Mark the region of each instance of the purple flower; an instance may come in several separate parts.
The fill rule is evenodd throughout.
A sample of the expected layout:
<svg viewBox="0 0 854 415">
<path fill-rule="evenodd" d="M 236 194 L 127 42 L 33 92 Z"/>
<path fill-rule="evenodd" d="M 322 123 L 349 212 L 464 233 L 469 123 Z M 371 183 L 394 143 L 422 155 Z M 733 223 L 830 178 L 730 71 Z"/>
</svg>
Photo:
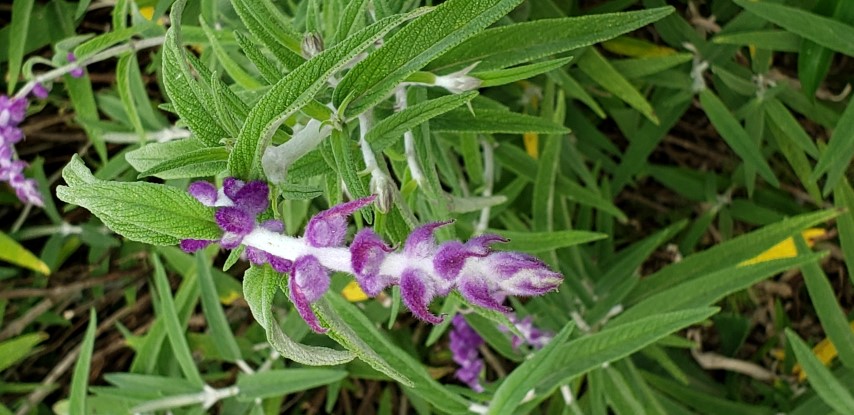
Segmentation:
<svg viewBox="0 0 854 415">
<path fill-rule="evenodd" d="M 256 217 L 266 209 L 269 203 L 268 198 L 269 189 L 265 182 L 257 181 L 246 183 L 237 179 L 229 178 L 224 183 L 225 194 L 220 195 L 212 184 L 205 182 L 193 182 L 187 191 L 202 204 L 209 207 L 220 206 L 214 216 L 217 224 L 224 233 L 219 242 L 224 249 L 234 249 L 240 245 L 244 237 L 253 231 L 257 226 Z M 204 247 L 201 243 L 184 240 L 181 244 L 182 249 L 188 252 L 193 252 Z M 257 264 L 266 259 L 259 252 L 250 252 L 251 260 Z"/>
<path fill-rule="evenodd" d="M 36 181 L 25 177 L 22 170 L 28 165 L 24 162 L 16 159 L 16 152 L 13 146 L 23 139 L 23 133 L 19 127 L 26 115 L 27 100 L 22 98 L 10 98 L 6 96 L 0 96 L 0 180 L 8 183 L 22 202 L 39 206 L 43 206 L 43 200 Z"/>
<path fill-rule="evenodd" d="M 452 358 L 459 366 L 454 375 L 461 381 L 465 383 L 473 390 L 480 393 L 484 390 L 479 380 L 484 364 L 480 356 L 478 348 L 485 343 L 478 333 L 472 328 L 467 323 L 462 315 L 458 314 L 452 320 L 452 329 L 450 333 L 450 342 L 449 346 L 452 353 Z"/>
<path fill-rule="evenodd" d="M 83 76 L 84 75 L 84 71 L 82 67 L 77 67 L 68 72 L 70 75 L 75 78 L 79 78 Z M 77 59 L 75 55 L 71 52 L 70 52 L 66 55 L 68 63 L 73 63 L 77 61 Z"/>
<path fill-rule="evenodd" d="M 36 83 L 33 87 L 31 91 L 32 95 L 40 99 L 45 99 L 47 98 L 49 93 L 45 86 L 40 83 Z"/>
<path fill-rule="evenodd" d="M 346 236 L 347 222 L 347 218 L 357 210 L 372 203 L 375 197 L 369 197 L 341 204 L 321 212 L 316 215 L 308 222 L 305 233 L 305 236 L 311 246 L 318 247 L 337 247 L 342 245 Z"/>
<path fill-rule="evenodd" d="M 466 321 L 462 314 L 457 314 L 452 320 L 452 329 L 450 333 L 450 342 L 449 347 L 452 353 L 452 358 L 460 366 L 454 374 L 458 379 L 466 384 L 476 392 L 482 392 L 483 388 L 478 378 L 483 367 L 483 361 L 480 356 L 479 347 L 485 343 L 480 336 Z M 535 327 L 530 315 L 520 321 L 514 313 L 508 313 L 507 317 L 524 337 L 512 336 L 511 343 L 515 349 L 522 345 L 527 343 L 535 349 L 539 349 L 545 346 L 552 338 L 552 334 Z M 506 332 L 510 331 L 507 327 L 499 326 L 499 330 Z"/>
<path fill-rule="evenodd" d="M 414 229 L 399 252 L 368 227 L 357 233 L 349 247 L 345 245 L 349 216 L 374 202 L 375 196 L 351 201 L 332 207 L 317 214 L 309 220 L 302 239 L 283 234 L 284 226 L 279 221 L 267 221 L 259 225 L 257 217 L 269 207 L 269 188 L 261 181 L 246 182 L 233 178 L 226 178 L 220 191 L 208 182 L 192 183 L 187 191 L 204 205 L 216 208 L 214 218 L 223 233 L 218 241 L 183 240 L 180 247 L 189 252 L 201 249 L 214 241 L 227 250 L 245 245 L 245 258 L 255 265 L 270 264 L 276 271 L 290 274 L 288 280 L 289 296 L 299 314 L 314 331 L 322 333 L 326 330 L 312 310 L 312 304 L 321 298 L 329 288 L 331 271 L 339 271 L 353 274 L 363 291 L 370 296 L 377 296 L 385 287 L 400 285 L 403 302 L 417 318 L 435 325 L 444 319 L 430 312 L 430 304 L 435 297 L 448 295 L 455 288 L 472 304 L 502 311 L 510 310 L 502 304 L 507 295 L 540 295 L 557 288 L 562 279 L 561 275 L 550 270 L 542 261 L 524 254 L 509 252 L 493 252 L 490 245 L 507 240 L 497 235 L 484 235 L 473 238 L 467 242 L 453 241 L 437 244 L 433 235 L 436 229 L 449 225 L 452 221 L 428 223 Z"/>
</svg>

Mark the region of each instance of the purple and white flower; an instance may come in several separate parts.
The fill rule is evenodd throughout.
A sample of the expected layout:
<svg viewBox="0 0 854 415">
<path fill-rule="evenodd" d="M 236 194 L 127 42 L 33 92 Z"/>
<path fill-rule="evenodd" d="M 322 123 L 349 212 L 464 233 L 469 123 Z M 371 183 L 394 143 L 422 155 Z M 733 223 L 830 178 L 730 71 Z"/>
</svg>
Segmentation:
<svg viewBox="0 0 854 415">
<path fill-rule="evenodd" d="M 450 342 L 449 347 L 452 353 L 452 358 L 459 366 L 455 373 L 455 377 L 477 392 L 481 392 L 484 390 L 480 382 L 480 374 L 484 366 L 484 362 L 480 355 L 478 348 L 485 342 L 474 329 L 470 327 L 461 314 L 457 314 L 452 320 L 452 328 L 450 334 Z"/>
<path fill-rule="evenodd" d="M 452 353 L 452 358 L 459 366 L 455 373 L 456 378 L 465 383 L 473 390 L 481 393 L 484 389 L 480 383 L 480 374 L 483 368 L 483 361 L 479 349 L 485 342 L 480 336 L 466 321 L 462 314 L 457 314 L 453 319 L 449 347 Z M 518 349 L 521 345 L 526 344 L 538 350 L 545 346 L 553 337 L 552 333 L 542 330 L 533 325 L 532 317 L 528 316 L 521 320 L 513 313 L 507 313 L 508 318 L 523 337 L 512 334 L 511 343 L 514 349 Z M 509 333 L 510 329 L 504 326 L 499 326 L 500 331 Z"/>
<path fill-rule="evenodd" d="M 308 222 L 303 239 L 283 235 L 284 227 L 279 221 L 259 222 L 258 218 L 269 206 L 269 191 L 266 183 L 259 181 L 245 182 L 228 177 L 220 190 L 205 181 L 190 184 L 189 192 L 204 205 L 217 208 L 215 220 L 224 233 L 218 241 L 183 240 L 180 245 L 185 251 L 192 252 L 216 242 L 228 250 L 244 245 L 246 258 L 256 265 L 268 263 L 277 271 L 290 274 L 288 282 L 290 298 L 301 316 L 315 332 L 326 332 L 310 306 L 325 294 L 330 284 L 330 272 L 337 271 L 353 274 L 363 291 L 370 296 L 375 296 L 389 286 L 400 285 L 403 303 L 420 319 L 435 324 L 444 320 L 428 310 L 434 297 L 447 295 L 456 289 L 472 304 L 500 311 L 510 310 L 502 304 L 508 295 L 523 296 L 540 295 L 557 288 L 562 281 L 562 276 L 534 257 L 515 252 L 492 252 L 491 244 L 507 241 L 498 235 L 485 235 L 473 238 L 465 243 L 454 241 L 437 244 L 432 233 L 438 228 L 448 225 L 451 221 L 429 223 L 416 228 L 406 240 L 400 252 L 388 245 L 370 227 L 357 232 L 349 248 L 345 245 L 348 216 L 376 201 L 374 196 L 343 203 L 317 214 Z"/>
<path fill-rule="evenodd" d="M 23 169 L 27 166 L 27 163 L 16 159 L 15 145 L 23 139 L 23 133 L 18 125 L 25 119 L 28 103 L 25 98 L 12 98 L 5 96 L 0 96 L 0 182 L 7 182 L 15 192 L 17 197 L 23 202 L 43 207 L 43 200 L 35 180 L 26 178 L 23 173 Z"/>
</svg>

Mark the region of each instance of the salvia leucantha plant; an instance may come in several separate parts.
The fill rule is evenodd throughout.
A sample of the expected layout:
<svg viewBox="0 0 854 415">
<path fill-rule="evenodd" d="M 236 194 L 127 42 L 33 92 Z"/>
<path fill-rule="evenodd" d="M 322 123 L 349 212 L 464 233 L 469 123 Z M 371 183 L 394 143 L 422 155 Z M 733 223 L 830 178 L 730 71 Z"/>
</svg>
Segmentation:
<svg viewBox="0 0 854 415">
<path fill-rule="evenodd" d="M 223 413 L 262 411 L 262 399 L 328 384 L 327 411 L 345 375 L 394 381 L 419 413 L 526 413 L 547 401 L 548 413 L 677 413 L 683 406 L 752 410 L 757 408 L 698 395 L 689 388 L 683 362 L 665 351 L 696 346 L 672 333 L 708 319 L 716 301 L 792 267 L 802 267 L 812 296 L 834 299 L 815 279 L 819 255 L 806 252 L 813 241 L 800 231 L 839 215 L 838 211 L 791 210 L 792 219 L 759 221 L 766 228 L 689 256 L 715 214 L 750 216 L 728 208 L 736 188 L 759 194 L 758 178 L 775 187 L 779 180 L 759 150 L 768 118 L 775 151 L 782 152 L 813 199 L 822 200 L 815 177 L 829 175 L 824 193 L 851 193 L 842 175 L 844 164 L 798 132 L 788 106 L 833 126 L 839 114 L 795 97 L 769 73 L 768 50 L 751 51 L 752 77 L 729 62 L 738 45 L 755 38 L 726 32 L 735 29 L 791 50 L 791 33 L 764 33 L 769 21 L 790 30 L 789 8 L 744 0 L 713 8 L 733 22 L 710 42 L 689 27 L 661 0 L 644 0 L 645 10 L 623 11 L 636 2 L 609 2 L 587 16 L 565 18 L 559 1 L 457 0 L 438 2 L 367 0 L 312 0 L 279 5 L 270 0 L 180 1 L 159 21 L 144 17 L 134 2 L 117 1 L 113 32 L 98 37 L 73 36 L 55 44 L 53 61 L 34 59 L 23 66 L 24 86 L 0 98 L 0 177 L 23 203 L 53 209 L 43 181 L 29 176 L 16 147 L 25 137 L 20 128 L 29 108 L 47 101 L 61 76 L 97 155 L 94 175 L 78 155 L 64 168 L 58 198 L 89 210 L 105 227 L 128 240 L 150 244 L 158 314 L 164 325 L 150 331 L 165 336 L 186 383 L 118 376 L 107 380 L 121 390 L 147 384 L 151 391 L 122 402 L 124 412 L 149 413 L 192 405 L 200 412 L 220 403 Z M 699 105 L 743 164 L 731 182 L 640 163 L 692 103 Z M 606 236 L 629 218 L 610 201 L 634 179 L 645 174 L 712 208 L 687 229 L 681 221 L 615 254 Z M 236 384 L 216 390 L 198 370 L 179 326 L 193 308 L 184 285 L 172 298 L 161 257 L 198 285 L 216 351 L 242 371 Z M 209 266 L 213 256 L 226 272 L 242 268 L 242 295 L 273 352 L 264 363 L 252 369 L 226 321 L 216 294 L 228 277 Z M 396 340 L 401 310 L 411 313 L 436 351 L 443 334 L 457 384 L 444 384 Z M 97 112 L 85 71 L 88 66 L 117 57 L 117 96 L 99 96 L 98 106 L 111 118 L 120 119 L 132 133 L 103 133 L 114 126 L 82 112 Z M 86 397 L 86 362 L 73 378 L 69 414 L 110 410 L 120 392 L 96 386 Z M 146 105 L 135 53 L 158 46 L 155 61 L 169 119 Z M 654 249 L 679 234 L 680 257 L 641 284 L 637 270 Z M 619 153 L 586 116 L 610 117 L 631 142 L 618 166 L 608 155 Z M 790 350 L 812 378 L 828 381 L 826 390 L 840 390 L 811 360 L 804 344 L 789 332 Z M 836 345 L 852 339 L 838 308 L 818 312 Z M 826 62 L 830 49 L 850 54 L 850 46 L 795 31 Z M 652 24 L 672 49 L 629 40 L 622 35 Z M 163 336 L 153 352 L 141 347 L 131 372 L 152 373 Z M 804 88 L 816 92 L 824 63 L 804 65 Z M 643 59 L 612 60 L 592 46 L 603 41 L 614 54 L 646 49 Z M 139 173 L 133 181 L 115 172 L 115 159 L 128 163 Z M 142 143 L 110 159 L 107 143 Z M 510 203 L 531 205 L 529 216 L 504 214 Z M 789 256 L 765 251 L 791 236 Z M 847 407 L 846 395 L 837 401 L 818 393 L 837 413 Z M 590 138 L 590 143 L 567 141 L 569 126 Z M 518 365 L 506 374 L 493 351 Z M 371 300 L 357 305 L 345 293 L 353 289 Z M 94 317 L 81 353 L 91 355 Z M 271 369 L 282 357 L 302 368 Z M 600 232 L 572 230 L 574 220 L 586 224 Z M 840 348 L 840 360 L 851 365 L 851 348 Z M 593 172 L 579 161 L 582 156 L 597 161 Z M 695 17 L 698 26 L 715 28 L 716 22 Z M 812 173 L 804 153 L 820 161 Z M 158 2 L 152 14 L 163 14 L 168 2 Z M 734 3 L 748 10 L 732 19 Z M 638 368 L 652 360 L 660 372 Z M 125 111 L 103 110 L 118 101 Z M 380 327 L 377 308 L 389 322 Z M 735 107 L 739 94 L 751 100 Z M 62 232 L 92 232 L 68 226 Z"/>
</svg>

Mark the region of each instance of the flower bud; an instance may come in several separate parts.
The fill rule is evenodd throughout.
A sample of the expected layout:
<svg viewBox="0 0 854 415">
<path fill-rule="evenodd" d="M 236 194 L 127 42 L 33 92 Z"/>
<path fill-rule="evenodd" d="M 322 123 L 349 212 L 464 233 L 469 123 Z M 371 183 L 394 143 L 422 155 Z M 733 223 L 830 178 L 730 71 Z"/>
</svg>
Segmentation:
<svg viewBox="0 0 854 415">
<path fill-rule="evenodd" d="M 478 89 L 482 83 L 480 79 L 467 75 L 480 62 L 477 62 L 459 71 L 447 75 L 437 76 L 434 82 L 434 86 L 439 86 L 444 88 L 450 92 L 456 94 Z"/>
<path fill-rule="evenodd" d="M 304 36 L 302 40 L 301 45 L 302 56 L 307 59 L 310 59 L 320 53 L 324 50 L 324 44 L 323 40 L 319 34 L 315 33 L 309 33 Z"/>
<path fill-rule="evenodd" d="M 347 228 L 347 217 L 357 210 L 373 202 L 375 196 L 360 199 L 338 205 L 319 213 L 312 218 L 306 227 L 305 236 L 311 246 L 318 247 L 337 247 L 343 244 Z"/>
</svg>

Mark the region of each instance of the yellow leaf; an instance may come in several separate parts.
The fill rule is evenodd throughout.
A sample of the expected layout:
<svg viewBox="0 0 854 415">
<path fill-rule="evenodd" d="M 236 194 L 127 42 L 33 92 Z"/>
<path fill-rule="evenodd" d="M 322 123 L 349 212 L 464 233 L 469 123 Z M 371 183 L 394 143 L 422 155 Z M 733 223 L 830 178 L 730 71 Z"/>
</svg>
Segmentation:
<svg viewBox="0 0 854 415">
<path fill-rule="evenodd" d="M 50 275 L 50 269 L 45 263 L 13 239 L 0 231 L 0 260 L 2 260 L 46 275 Z"/>
<path fill-rule="evenodd" d="M 369 298 L 366 293 L 365 294 L 356 281 L 350 281 L 341 292 L 343 296 L 347 301 L 352 302 L 358 302 L 367 300 Z"/>
<path fill-rule="evenodd" d="M 668 47 L 662 46 L 643 40 L 626 36 L 622 36 L 614 39 L 603 42 L 602 46 L 609 52 L 625 56 L 640 58 L 657 57 L 671 55 L 677 52 L 673 49 Z"/>
<path fill-rule="evenodd" d="M 838 353 L 835 346 L 827 337 L 814 346 L 813 352 L 820 362 L 826 366 L 827 366 L 836 358 Z M 792 368 L 792 373 L 798 376 L 799 381 L 804 381 L 807 377 L 805 372 L 801 368 L 799 364 L 797 364 Z M 851 329 L 854 330 L 854 322 L 850 322 Z"/>
<path fill-rule="evenodd" d="M 154 7 L 150 6 L 146 6 L 139 9 L 139 11 L 143 18 L 144 18 L 150 22 L 153 18 L 154 11 Z"/>
<path fill-rule="evenodd" d="M 240 292 L 234 291 L 230 291 L 224 295 L 220 295 L 219 298 L 220 302 L 225 305 L 230 305 L 235 301 L 241 298 L 242 297 Z"/>
<path fill-rule="evenodd" d="M 797 248 L 796 250 L 794 239 L 790 237 L 767 250 L 755 257 L 742 262 L 737 265 L 740 267 L 756 264 L 777 259 L 792 258 L 797 256 Z M 825 229 L 815 228 L 811 228 L 802 232 L 802 236 L 811 248 L 814 244 L 814 240 L 826 234 Z"/>
<path fill-rule="evenodd" d="M 527 153 L 534 159 L 538 159 L 538 134 L 533 132 L 527 132 L 523 134 L 524 146 Z"/>
</svg>

